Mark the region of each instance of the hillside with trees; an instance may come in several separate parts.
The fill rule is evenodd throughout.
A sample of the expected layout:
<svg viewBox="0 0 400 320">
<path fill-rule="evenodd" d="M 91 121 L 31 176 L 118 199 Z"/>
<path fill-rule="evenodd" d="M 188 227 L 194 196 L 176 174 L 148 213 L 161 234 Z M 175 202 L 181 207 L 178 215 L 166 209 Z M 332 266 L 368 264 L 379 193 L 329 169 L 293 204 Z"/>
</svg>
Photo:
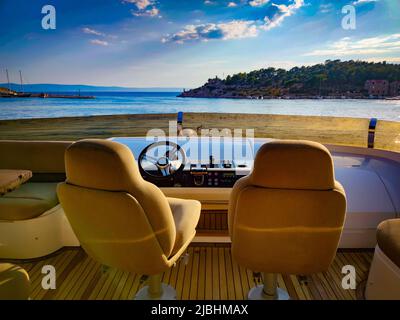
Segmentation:
<svg viewBox="0 0 400 320">
<path fill-rule="evenodd" d="M 240 73 L 221 79 L 217 78 L 211 79 L 202 87 L 183 92 L 180 97 L 228 98 L 276 98 L 280 97 L 295 98 L 336 97 L 361 98 L 368 96 L 368 92 L 365 88 L 365 84 L 367 80 L 385 80 L 392 82 L 400 80 L 400 65 L 383 62 L 377 63 L 372 62 L 354 61 L 327 60 L 326 63 L 309 66 L 295 67 L 289 70 L 270 68 L 262 69 L 245 73 Z"/>
</svg>

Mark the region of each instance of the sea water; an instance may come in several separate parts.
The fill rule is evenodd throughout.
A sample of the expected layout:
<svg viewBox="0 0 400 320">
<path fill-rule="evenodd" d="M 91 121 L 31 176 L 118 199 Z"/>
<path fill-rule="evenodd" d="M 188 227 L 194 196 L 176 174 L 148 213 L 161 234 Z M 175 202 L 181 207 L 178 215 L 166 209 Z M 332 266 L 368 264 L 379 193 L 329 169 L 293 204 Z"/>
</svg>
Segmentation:
<svg viewBox="0 0 400 320">
<path fill-rule="evenodd" d="M 369 118 L 374 117 L 383 120 L 400 121 L 400 100 L 377 100 L 369 99 L 361 100 L 341 99 L 295 100 L 275 99 L 269 100 L 221 99 L 187 98 L 177 98 L 178 92 L 93 92 L 95 93 L 86 92 L 82 95 L 94 95 L 95 99 L 67 99 L 17 98 L 0 98 L 0 120 L 9 119 L 50 118 L 103 115 L 137 114 L 191 112 L 230 113 L 242 113 L 265 114 L 329 116 L 342 117 Z"/>
</svg>

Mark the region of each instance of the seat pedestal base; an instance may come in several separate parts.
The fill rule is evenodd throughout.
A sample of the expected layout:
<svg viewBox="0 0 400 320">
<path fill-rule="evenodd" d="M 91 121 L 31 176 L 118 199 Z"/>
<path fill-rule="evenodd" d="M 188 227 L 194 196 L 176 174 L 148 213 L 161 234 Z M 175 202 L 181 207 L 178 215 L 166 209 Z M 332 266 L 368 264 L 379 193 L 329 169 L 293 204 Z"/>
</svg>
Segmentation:
<svg viewBox="0 0 400 320">
<path fill-rule="evenodd" d="M 290 300 L 290 298 L 287 292 L 279 288 L 277 288 L 275 296 L 270 296 L 264 293 L 264 285 L 260 285 L 258 286 L 253 288 L 249 291 L 248 296 L 248 300 Z"/>
<path fill-rule="evenodd" d="M 285 290 L 278 288 L 277 274 L 268 273 L 264 273 L 263 278 L 264 284 L 255 287 L 250 290 L 248 294 L 248 299 L 251 300 L 289 300 L 290 298 L 288 294 Z"/>
<path fill-rule="evenodd" d="M 134 299 L 135 300 L 176 300 L 176 292 L 174 288 L 166 284 L 162 283 L 161 286 L 161 292 L 157 295 L 151 295 L 149 292 L 149 287 L 151 286 L 146 286 L 139 290 Z"/>
</svg>

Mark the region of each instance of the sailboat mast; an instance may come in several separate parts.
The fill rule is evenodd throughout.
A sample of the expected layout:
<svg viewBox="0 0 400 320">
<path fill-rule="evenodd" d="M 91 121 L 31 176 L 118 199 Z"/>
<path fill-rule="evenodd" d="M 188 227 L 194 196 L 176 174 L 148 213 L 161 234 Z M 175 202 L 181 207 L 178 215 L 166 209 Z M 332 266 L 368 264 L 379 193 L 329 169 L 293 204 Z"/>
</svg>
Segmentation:
<svg viewBox="0 0 400 320">
<path fill-rule="evenodd" d="M 23 90 L 23 82 L 22 73 L 20 69 L 19 73 L 20 77 L 20 87 L 21 93 L 25 92 Z"/>
<path fill-rule="evenodd" d="M 8 69 L 6 69 L 6 73 L 8 86 L 8 90 L 11 91 L 10 87 L 10 83 Z"/>
</svg>

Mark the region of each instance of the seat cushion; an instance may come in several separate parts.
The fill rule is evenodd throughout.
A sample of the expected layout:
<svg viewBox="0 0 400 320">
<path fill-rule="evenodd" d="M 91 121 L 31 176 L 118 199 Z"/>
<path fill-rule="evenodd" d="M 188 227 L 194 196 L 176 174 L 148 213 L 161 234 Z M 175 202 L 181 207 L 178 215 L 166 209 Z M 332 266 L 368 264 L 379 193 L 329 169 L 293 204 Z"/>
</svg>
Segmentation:
<svg viewBox="0 0 400 320">
<path fill-rule="evenodd" d="M 57 183 L 26 183 L 19 188 L 0 197 L 0 220 L 10 220 L 10 221 L 31 219 L 41 215 L 48 210 L 54 207 L 58 204 L 58 200 L 56 190 Z"/>
<path fill-rule="evenodd" d="M 387 220 L 383 222 L 378 226 L 377 233 L 377 242 L 379 247 L 388 258 L 400 268 L 400 219 L 390 219 L 392 220 Z"/>
<path fill-rule="evenodd" d="M 193 200 L 187 200 L 171 198 L 167 198 L 170 205 L 174 220 L 176 229 L 176 238 L 173 250 L 171 256 L 177 253 L 187 242 L 191 241 L 195 234 L 195 229 L 198 223 L 200 217 L 201 205 L 199 201 Z"/>
<path fill-rule="evenodd" d="M 0 300 L 28 300 L 30 293 L 30 284 L 29 277 L 26 271 L 20 267 L 7 263 L 0 263 Z"/>
<path fill-rule="evenodd" d="M 0 169 L 0 196 L 12 191 L 16 189 L 21 185 L 27 181 L 32 177 L 32 172 L 28 170 L 16 170 Z"/>
</svg>

